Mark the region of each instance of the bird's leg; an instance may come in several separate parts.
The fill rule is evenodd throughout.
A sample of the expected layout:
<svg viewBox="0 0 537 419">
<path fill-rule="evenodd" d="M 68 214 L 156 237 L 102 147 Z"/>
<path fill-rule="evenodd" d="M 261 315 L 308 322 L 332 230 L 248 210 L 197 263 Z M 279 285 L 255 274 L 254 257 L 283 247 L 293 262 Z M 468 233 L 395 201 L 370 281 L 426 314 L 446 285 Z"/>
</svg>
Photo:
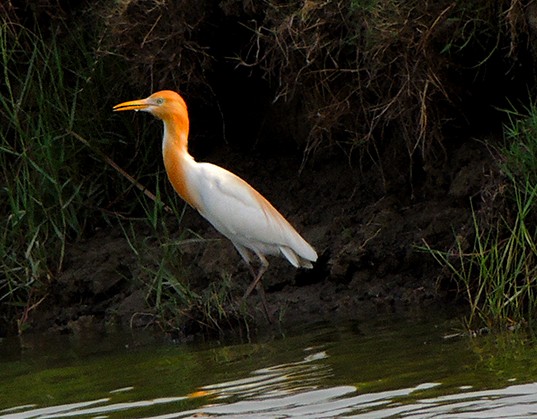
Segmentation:
<svg viewBox="0 0 537 419">
<path fill-rule="evenodd" d="M 269 323 L 273 323 L 272 317 L 269 313 L 264 288 L 261 279 L 268 267 L 268 261 L 262 255 L 258 255 L 261 262 L 261 265 L 257 274 L 249 262 L 248 265 L 250 271 L 254 279 L 246 291 L 243 297 L 243 302 L 250 295 L 254 288 L 256 288 L 261 299 L 266 318 Z"/>
<path fill-rule="evenodd" d="M 243 299 L 245 299 L 250 295 L 253 290 L 260 282 L 261 278 L 268 268 L 269 265 L 267 259 L 261 256 L 259 258 L 261 262 L 261 265 L 258 272 L 256 273 L 253 268 L 251 264 L 249 262 L 248 265 L 249 269 L 254 279 L 249 286 L 246 291 L 243 297 Z"/>
<path fill-rule="evenodd" d="M 262 282 L 258 282 L 256 288 L 261 300 L 265 315 L 267 320 L 269 324 L 273 324 L 274 322 L 272 317 L 268 309 L 267 301 L 266 300 L 266 296 Z"/>
</svg>

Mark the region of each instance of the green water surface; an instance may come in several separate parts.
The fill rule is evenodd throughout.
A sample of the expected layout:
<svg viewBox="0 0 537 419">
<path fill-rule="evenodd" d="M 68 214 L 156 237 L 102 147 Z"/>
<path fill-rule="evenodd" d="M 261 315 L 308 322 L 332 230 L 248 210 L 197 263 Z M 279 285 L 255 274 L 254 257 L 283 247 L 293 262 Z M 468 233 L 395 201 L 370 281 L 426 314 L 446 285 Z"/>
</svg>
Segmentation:
<svg viewBox="0 0 537 419">
<path fill-rule="evenodd" d="M 140 332 L 97 337 L 49 336 L 30 336 L 0 341 L 0 416 L 5 417 L 186 417 L 203 415 L 238 417 L 413 417 L 453 416 L 460 417 L 490 416 L 518 417 L 537 413 L 537 353 L 534 337 L 514 334 L 473 338 L 452 335 L 459 330 L 459 321 L 425 318 L 415 319 L 388 316 L 375 319 L 367 323 L 323 324 L 282 332 L 269 332 L 255 342 L 230 344 L 206 343 L 176 344 Z"/>
</svg>

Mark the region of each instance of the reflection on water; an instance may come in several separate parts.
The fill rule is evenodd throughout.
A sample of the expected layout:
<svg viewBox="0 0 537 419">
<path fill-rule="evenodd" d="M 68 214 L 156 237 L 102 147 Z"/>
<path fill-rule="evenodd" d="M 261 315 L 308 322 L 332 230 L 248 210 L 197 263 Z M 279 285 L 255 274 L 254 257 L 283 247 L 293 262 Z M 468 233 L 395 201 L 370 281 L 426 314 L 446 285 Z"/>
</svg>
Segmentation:
<svg viewBox="0 0 537 419">
<path fill-rule="evenodd" d="M 533 343 L 527 337 L 510 345 L 493 337 L 478 340 L 442 338 L 452 331 L 447 323 L 429 321 L 418 324 L 396 319 L 384 319 L 368 325 L 325 326 L 312 329 L 306 334 L 251 344 L 220 346 L 175 346 L 168 344 L 146 343 L 137 347 L 131 342 L 104 346 L 107 350 L 88 349 L 88 342 L 72 342 L 37 350 L 15 351 L 4 342 L 0 343 L 0 415 L 5 418 L 106 417 L 144 417 L 167 418 L 226 416 L 240 418 L 263 417 L 372 417 L 521 417 L 537 414 L 537 359 Z"/>
</svg>

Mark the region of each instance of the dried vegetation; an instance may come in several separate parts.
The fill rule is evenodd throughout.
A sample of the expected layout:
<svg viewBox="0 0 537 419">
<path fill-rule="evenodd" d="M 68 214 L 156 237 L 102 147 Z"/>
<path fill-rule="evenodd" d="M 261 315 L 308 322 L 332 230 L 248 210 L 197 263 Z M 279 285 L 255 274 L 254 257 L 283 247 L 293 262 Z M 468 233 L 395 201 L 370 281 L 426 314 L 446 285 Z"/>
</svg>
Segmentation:
<svg viewBox="0 0 537 419">
<path fill-rule="evenodd" d="M 153 2 L 129 0 L 123 2 L 108 15 L 106 20 L 110 33 L 108 47 L 130 62 L 128 75 L 133 85 L 148 90 L 172 86 L 187 92 L 194 102 L 204 101 L 207 107 L 226 101 L 218 94 L 228 94 L 229 89 L 219 89 L 233 72 L 241 72 L 247 77 L 261 79 L 269 91 L 270 109 L 259 109 L 270 116 L 268 135 L 277 135 L 298 143 L 307 156 L 324 153 L 335 144 L 349 154 L 356 150 L 360 157 L 369 156 L 379 170 L 382 189 L 387 190 L 395 177 L 407 182 L 417 172 L 443 165 L 447 155 L 446 138 L 476 121 L 472 119 L 478 106 L 503 106 L 503 89 L 499 87 L 496 98 L 489 90 L 504 78 L 509 85 L 519 73 L 522 59 L 531 59 L 532 5 L 516 0 L 474 3 L 446 1 L 431 2 L 419 0 L 289 1 L 268 0 L 261 2 L 230 0 L 218 3 L 178 1 Z M 227 117 L 224 111 L 224 124 L 234 124 Z"/>
</svg>

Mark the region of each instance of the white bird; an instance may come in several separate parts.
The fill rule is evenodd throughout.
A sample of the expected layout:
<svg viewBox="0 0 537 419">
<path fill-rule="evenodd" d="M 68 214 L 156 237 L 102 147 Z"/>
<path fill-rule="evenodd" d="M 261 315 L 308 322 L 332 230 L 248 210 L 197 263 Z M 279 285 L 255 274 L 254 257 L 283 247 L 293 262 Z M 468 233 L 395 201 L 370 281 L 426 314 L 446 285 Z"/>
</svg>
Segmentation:
<svg viewBox="0 0 537 419">
<path fill-rule="evenodd" d="M 245 181 L 236 175 L 214 164 L 196 162 L 188 151 L 189 118 L 186 103 L 178 93 L 164 89 L 144 99 L 124 102 L 113 107 L 114 111 L 124 111 L 131 110 L 148 112 L 163 121 L 164 129 L 162 148 L 164 164 L 168 177 L 176 192 L 216 228 L 221 233 L 231 241 L 248 266 L 254 278 L 244 295 L 244 300 L 260 282 L 269 265 L 265 255 L 277 255 L 285 257 L 294 267 L 312 268 L 312 262 L 317 261 L 317 253 L 276 209 L 271 203 Z M 257 273 L 252 266 L 252 253 L 256 255 L 261 263 Z M 268 317 L 263 289 L 259 286 L 260 294 Z"/>
</svg>

